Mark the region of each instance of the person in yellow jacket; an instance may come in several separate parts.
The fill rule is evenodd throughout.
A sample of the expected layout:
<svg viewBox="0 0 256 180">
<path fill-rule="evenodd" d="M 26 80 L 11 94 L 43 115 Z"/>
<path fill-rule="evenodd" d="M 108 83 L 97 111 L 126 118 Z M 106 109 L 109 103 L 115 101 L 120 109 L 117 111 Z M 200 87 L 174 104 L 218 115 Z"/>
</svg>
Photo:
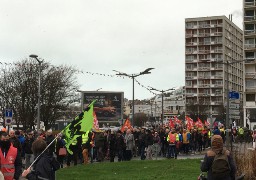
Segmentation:
<svg viewBox="0 0 256 180">
<path fill-rule="evenodd" d="M 182 136 L 183 144 L 183 149 L 185 154 L 188 154 L 189 150 L 189 146 L 190 138 L 191 137 L 189 132 L 185 129 L 184 128 Z"/>
<path fill-rule="evenodd" d="M 88 164 L 89 162 L 88 158 L 91 147 L 91 145 L 92 133 L 88 131 L 86 133 L 82 135 L 82 152 L 84 163 L 84 165 Z"/>
<path fill-rule="evenodd" d="M 167 141 L 169 145 L 168 149 L 168 153 L 167 158 L 173 158 L 177 159 L 177 155 L 176 146 L 177 140 L 179 140 L 179 136 L 178 135 L 173 128 L 169 133 L 167 139 Z"/>
</svg>

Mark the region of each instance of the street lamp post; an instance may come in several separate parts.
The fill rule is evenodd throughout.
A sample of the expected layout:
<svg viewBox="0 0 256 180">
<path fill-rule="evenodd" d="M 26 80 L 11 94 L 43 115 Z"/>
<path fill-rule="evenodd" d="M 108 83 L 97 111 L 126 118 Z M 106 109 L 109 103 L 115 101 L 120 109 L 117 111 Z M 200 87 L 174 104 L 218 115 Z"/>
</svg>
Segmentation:
<svg viewBox="0 0 256 180">
<path fill-rule="evenodd" d="M 39 131 L 40 127 L 40 104 L 41 88 L 41 65 L 43 61 L 41 61 L 39 60 L 37 55 L 31 54 L 33 55 L 28 56 L 35 59 L 36 59 L 39 65 L 39 73 L 38 88 L 38 107 L 37 122 L 37 131 Z"/>
<path fill-rule="evenodd" d="M 122 76 L 126 76 L 132 78 L 133 82 L 133 86 L 132 93 L 133 91 L 132 104 L 132 116 L 131 123 L 133 127 L 134 123 L 134 81 L 135 77 L 137 77 L 141 75 L 147 74 L 151 74 L 150 70 L 155 69 L 153 68 L 147 68 L 147 69 L 139 73 L 135 74 L 129 74 L 114 70 L 112 70 L 118 73 L 116 75 Z"/>
<path fill-rule="evenodd" d="M 163 96 L 164 98 L 164 93 L 171 90 L 176 90 L 172 88 L 165 90 L 160 90 L 153 88 L 149 86 L 151 89 L 149 90 L 153 90 L 156 91 L 161 92 L 162 98 L 162 103 L 161 101 L 162 105 L 162 116 L 161 114 L 162 126 L 163 126 L 164 112 L 164 102 L 163 104 L 164 99 Z"/>
</svg>

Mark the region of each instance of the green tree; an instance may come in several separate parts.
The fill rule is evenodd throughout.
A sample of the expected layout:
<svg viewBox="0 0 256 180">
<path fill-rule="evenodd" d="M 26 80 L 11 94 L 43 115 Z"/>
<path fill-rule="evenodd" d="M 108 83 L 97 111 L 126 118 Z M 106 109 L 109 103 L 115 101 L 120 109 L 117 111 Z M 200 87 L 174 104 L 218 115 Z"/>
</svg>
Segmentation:
<svg viewBox="0 0 256 180">
<path fill-rule="evenodd" d="M 29 128 L 33 128 L 36 123 L 38 95 L 38 81 L 39 65 L 32 59 L 26 59 L 11 65 L 5 66 L 1 66 L 0 85 L 0 95 L 2 107 L 8 108 L 12 108 L 14 112 L 14 118 L 18 127 L 21 123 L 24 129 Z M 67 110 L 78 86 L 76 83 L 75 76 L 76 70 L 72 67 L 62 65 L 60 66 L 54 66 L 47 62 L 43 62 L 41 65 L 41 86 L 40 111 L 41 109 L 40 118 L 43 121 L 46 128 L 52 127 L 56 120 L 63 116 L 63 111 Z"/>
</svg>

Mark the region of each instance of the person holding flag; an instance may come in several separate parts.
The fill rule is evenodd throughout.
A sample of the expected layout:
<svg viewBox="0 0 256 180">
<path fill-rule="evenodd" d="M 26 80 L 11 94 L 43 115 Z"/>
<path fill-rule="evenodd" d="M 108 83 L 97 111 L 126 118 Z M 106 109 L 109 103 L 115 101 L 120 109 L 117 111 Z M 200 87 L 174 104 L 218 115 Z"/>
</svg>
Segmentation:
<svg viewBox="0 0 256 180">
<path fill-rule="evenodd" d="M 87 132 L 91 131 L 93 124 L 93 104 L 94 104 L 96 100 L 95 100 L 80 114 L 67 126 L 61 131 L 51 143 L 47 145 L 46 142 L 41 139 L 39 139 L 35 142 L 34 147 L 32 144 L 33 153 L 37 155 L 34 161 L 30 166 L 28 169 L 24 170 L 23 174 L 22 172 L 22 177 L 26 177 L 28 179 L 45 179 L 54 180 L 55 178 L 53 171 L 55 172 L 59 167 L 57 161 L 56 165 L 54 159 L 53 161 L 49 161 L 49 155 L 46 151 L 55 141 L 61 134 L 65 135 L 66 146 L 67 150 L 70 154 L 73 154 L 72 149 L 71 151 L 70 146 L 77 138 L 81 138 L 82 134 L 88 134 Z M 34 171 L 35 172 L 31 171 L 31 169 L 32 165 Z M 47 166 L 49 165 L 50 162 L 52 166 Z M 52 163 L 54 160 L 54 164 L 52 164 Z M 42 171 L 42 167 L 43 169 L 45 171 Z M 48 163 L 45 162 L 47 161 Z"/>
</svg>

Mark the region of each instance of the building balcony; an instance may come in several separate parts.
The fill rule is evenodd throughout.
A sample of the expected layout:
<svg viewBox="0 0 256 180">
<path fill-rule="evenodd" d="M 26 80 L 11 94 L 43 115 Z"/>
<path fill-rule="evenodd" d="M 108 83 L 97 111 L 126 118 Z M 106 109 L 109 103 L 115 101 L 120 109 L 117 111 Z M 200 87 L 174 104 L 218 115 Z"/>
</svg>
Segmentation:
<svg viewBox="0 0 256 180">
<path fill-rule="evenodd" d="M 246 9 L 251 8 L 255 8 L 256 7 L 254 3 L 255 2 L 244 2 L 244 8 Z"/>
<path fill-rule="evenodd" d="M 188 42 L 187 41 L 186 46 L 197 46 L 199 44 L 196 42 Z"/>
<path fill-rule="evenodd" d="M 220 93 L 211 93 L 211 96 L 222 96 L 222 94 Z"/>
<path fill-rule="evenodd" d="M 186 93 L 186 97 L 194 97 L 196 93 Z"/>
<path fill-rule="evenodd" d="M 210 79 L 222 79 L 224 77 L 220 75 L 215 75 L 210 77 L 212 78 Z"/>
<path fill-rule="evenodd" d="M 209 62 L 211 60 L 208 58 L 202 58 L 198 60 L 201 62 Z"/>
<path fill-rule="evenodd" d="M 210 50 L 200 50 L 199 49 L 198 54 L 209 54 L 210 52 Z"/>
<path fill-rule="evenodd" d="M 244 16 L 244 21 L 247 22 L 255 21 L 256 19 L 256 17 L 254 16 Z"/>
<path fill-rule="evenodd" d="M 211 28 L 211 25 L 209 24 L 203 24 L 198 26 L 200 27 L 198 28 Z"/>
<path fill-rule="evenodd" d="M 223 66 L 215 66 L 210 68 L 212 69 L 210 70 L 222 70 L 223 68 Z"/>
<path fill-rule="evenodd" d="M 198 51 L 194 50 L 196 51 L 186 51 L 186 54 L 197 54 Z"/>
<path fill-rule="evenodd" d="M 256 86 L 252 87 L 252 86 L 248 87 L 245 87 L 245 92 L 248 93 L 256 93 Z"/>
<path fill-rule="evenodd" d="M 223 59 L 217 58 L 210 58 L 210 61 L 215 62 L 219 62 L 223 61 Z"/>
<path fill-rule="evenodd" d="M 201 88 L 210 88 L 210 84 L 199 84 L 198 87 Z"/>
<path fill-rule="evenodd" d="M 208 93 L 198 93 L 198 96 L 206 96 L 204 97 L 209 96 L 211 95 Z"/>
<path fill-rule="evenodd" d="M 223 32 L 212 32 L 214 33 L 210 33 L 210 36 L 222 36 Z"/>
<path fill-rule="evenodd" d="M 198 71 L 209 71 L 210 69 L 210 67 L 200 67 L 199 66 Z"/>
<path fill-rule="evenodd" d="M 210 79 L 210 76 L 208 75 L 200 75 L 199 74 L 198 79 Z"/>
<path fill-rule="evenodd" d="M 214 88 L 218 88 L 223 87 L 223 84 L 211 84 L 211 87 Z"/>
<path fill-rule="evenodd" d="M 255 78 L 256 76 L 256 72 L 245 72 L 245 78 Z"/>
<path fill-rule="evenodd" d="M 193 59 L 186 59 L 186 62 L 189 63 L 193 62 Z"/>
<path fill-rule="evenodd" d="M 244 47 L 245 50 L 252 50 L 256 48 L 256 45 L 254 44 L 245 44 Z"/>
<path fill-rule="evenodd" d="M 213 53 L 223 53 L 223 49 L 214 49 L 209 52 Z"/>
<path fill-rule="evenodd" d="M 224 43 L 220 40 L 216 41 L 212 41 L 211 44 L 220 44 Z"/>
<path fill-rule="evenodd" d="M 198 27 L 198 25 L 186 25 L 186 29 L 197 29 Z"/>
<path fill-rule="evenodd" d="M 256 57 L 245 57 L 246 62 L 245 60 L 244 63 L 246 64 L 255 64 L 255 61 Z"/>
<path fill-rule="evenodd" d="M 199 32 L 198 37 L 203 37 L 210 36 L 210 33 L 200 33 Z"/>
<path fill-rule="evenodd" d="M 254 30 L 246 30 L 245 29 L 244 34 L 246 37 L 251 36 L 255 36 L 256 34 L 256 30 L 252 29 Z"/>
<path fill-rule="evenodd" d="M 221 101 L 213 101 L 212 100 L 211 105 L 220 105 L 224 103 Z"/>
<path fill-rule="evenodd" d="M 246 103 L 245 101 L 245 106 L 248 107 L 255 107 L 256 105 L 256 103 L 252 101 L 247 101 Z"/>
</svg>

